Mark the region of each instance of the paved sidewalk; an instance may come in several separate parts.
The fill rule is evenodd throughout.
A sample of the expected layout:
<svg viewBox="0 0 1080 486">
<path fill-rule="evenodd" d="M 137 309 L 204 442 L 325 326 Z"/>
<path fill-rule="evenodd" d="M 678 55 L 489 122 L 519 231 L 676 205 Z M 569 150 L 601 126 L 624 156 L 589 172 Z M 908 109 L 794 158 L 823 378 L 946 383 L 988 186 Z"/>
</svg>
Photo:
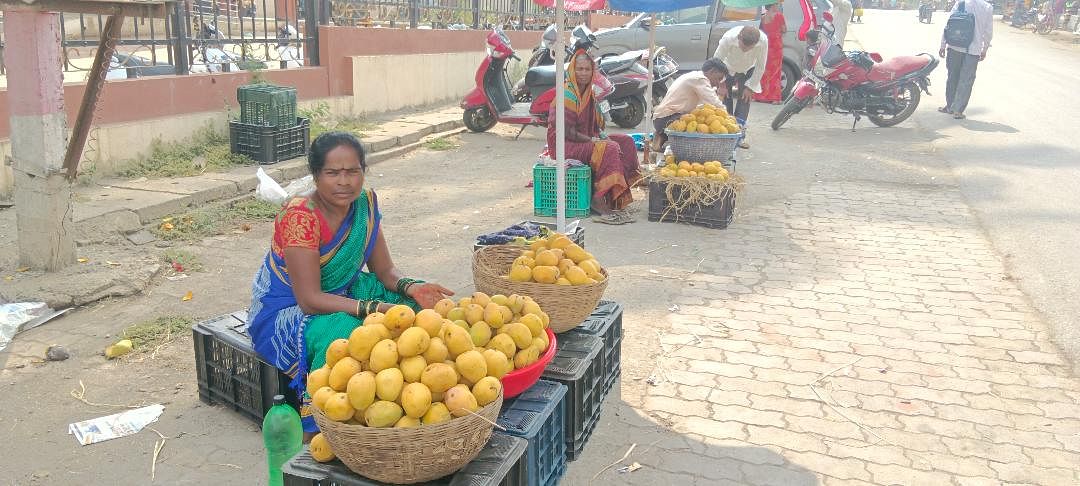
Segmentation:
<svg viewBox="0 0 1080 486">
<path fill-rule="evenodd" d="M 640 462 L 674 477 L 696 477 L 696 484 L 827 484 L 992 485 L 1011 483 L 1054 485 L 1080 484 L 1080 385 L 1050 342 L 1047 329 L 1005 271 L 958 194 L 947 188 L 847 182 L 813 185 L 810 192 L 743 214 L 716 246 L 723 271 L 689 276 L 662 339 L 664 352 L 642 403 L 633 405 L 708 447 L 650 455 Z M 647 485 L 655 475 L 626 476 L 628 482 Z M 763 455 L 746 445 L 760 446 L 776 453 Z"/>
</svg>

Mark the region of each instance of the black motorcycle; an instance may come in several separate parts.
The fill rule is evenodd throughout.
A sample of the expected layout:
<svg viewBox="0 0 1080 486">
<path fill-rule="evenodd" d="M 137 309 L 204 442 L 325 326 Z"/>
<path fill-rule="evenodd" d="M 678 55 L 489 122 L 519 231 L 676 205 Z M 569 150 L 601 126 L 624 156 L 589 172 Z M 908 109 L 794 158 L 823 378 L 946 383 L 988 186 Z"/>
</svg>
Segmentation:
<svg viewBox="0 0 1080 486">
<path fill-rule="evenodd" d="M 919 23 L 925 23 L 930 24 L 934 10 L 934 6 L 929 3 L 924 3 L 919 6 Z"/>
</svg>

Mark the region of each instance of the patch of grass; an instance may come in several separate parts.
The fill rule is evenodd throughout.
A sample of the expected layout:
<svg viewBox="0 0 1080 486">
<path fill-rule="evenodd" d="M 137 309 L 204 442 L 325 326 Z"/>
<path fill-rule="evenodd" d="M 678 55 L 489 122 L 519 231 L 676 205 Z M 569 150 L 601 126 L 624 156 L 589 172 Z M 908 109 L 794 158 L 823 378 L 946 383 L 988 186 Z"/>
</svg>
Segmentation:
<svg viewBox="0 0 1080 486">
<path fill-rule="evenodd" d="M 203 270 L 203 265 L 199 260 L 198 256 L 188 251 L 179 249 L 168 249 L 163 256 L 164 261 L 172 265 L 179 265 L 186 272 L 197 272 Z"/>
<path fill-rule="evenodd" d="M 150 154 L 136 161 L 128 168 L 120 172 L 120 176 L 132 178 L 142 177 L 153 178 L 179 177 L 196 175 L 206 172 L 214 172 L 227 170 L 237 166 L 254 165 L 254 161 L 245 156 L 231 153 L 228 134 L 220 134 L 208 126 L 201 129 L 190 138 L 180 142 L 162 142 L 158 140 L 152 142 Z"/>
<path fill-rule="evenodd" d="M 202 207 L 186 213 L 165 218 L 151 232 L 161 239 L 169 241 L 191 241 L 223 233 L 229 228 L 245 222 L 270 221 L 275 218 L 281 206 L 251 197 L 236 202 L 230 205 L 217 205 Z"/>
<path fill-rule="evenodd" d="M 238 219 L 250 221 L 266 221 L 273 220 L 277 215 L 281 209 L 281 205 L 268 202 L 255 198 L 246 198 L 233 204 L 229 209 L 232 216 Z"/>
<path fill-rule="evenodd" d="M 461 145 L 457 139 L 449 137 L 440 137 L 428 141 L 424 144 L 427 149 L 437 151 L 441 151 L 452 150 L 460 147 Z"/>
<path fill-rule="evenodd" d="M 144 352 L 149 351 L 178 337 L 190 333 L 191 327 L 195 321 L 193 317 L 173 315 L 174 316 L 163 316 L 128 327 L 121 332 L 121 339 L 130 339 L 136 352 Z"/>
</svg>

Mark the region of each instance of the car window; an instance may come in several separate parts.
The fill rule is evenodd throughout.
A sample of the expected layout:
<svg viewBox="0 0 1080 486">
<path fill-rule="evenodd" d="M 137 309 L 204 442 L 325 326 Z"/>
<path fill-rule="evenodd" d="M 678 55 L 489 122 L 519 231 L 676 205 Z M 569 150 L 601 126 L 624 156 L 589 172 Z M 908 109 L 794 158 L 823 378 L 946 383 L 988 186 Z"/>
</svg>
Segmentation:
<svg viewBox="0 0 1080 486">
<path fill-rule="evenodd" d="M 705 23 L 708 17 L 708 6 L 695 7 L 668 12 L 658 13 L 657 17 L 661 25 L 694 24 L 700 24 Z"/>
<path fill-rule="evenodd" d="M 750 20 L 754 20 L 758 18 L 758 7 L 729 7 L 725 6 L 719 20 L 731 21 Z"/>
</svg>

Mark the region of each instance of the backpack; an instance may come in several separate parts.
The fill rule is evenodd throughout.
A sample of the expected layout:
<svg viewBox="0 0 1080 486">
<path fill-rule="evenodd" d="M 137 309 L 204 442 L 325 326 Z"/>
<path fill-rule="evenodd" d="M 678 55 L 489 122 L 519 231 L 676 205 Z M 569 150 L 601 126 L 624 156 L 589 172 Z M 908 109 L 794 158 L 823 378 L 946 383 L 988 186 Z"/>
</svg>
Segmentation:
<svg viewBox="0 0 1080 486">
<path fill-rule="evenodd" d="M 961 1 L 957 10 L 950 15 L 944 30 L 944 37 L 947 44 L 951 46 L 967 48 L 972 43 L 975 33 L 975 18 L 973 14 L 966 11 L 965 2 Z"/>
</svg>

